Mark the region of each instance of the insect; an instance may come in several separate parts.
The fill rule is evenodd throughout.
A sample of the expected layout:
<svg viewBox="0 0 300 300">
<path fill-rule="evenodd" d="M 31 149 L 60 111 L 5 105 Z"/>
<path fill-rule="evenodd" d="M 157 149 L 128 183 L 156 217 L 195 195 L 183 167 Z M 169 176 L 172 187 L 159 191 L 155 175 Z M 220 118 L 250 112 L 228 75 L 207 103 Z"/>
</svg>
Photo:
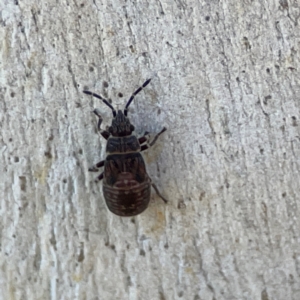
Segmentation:
<svg viewBox="0 0 300 300">
<path fill-rule="evenodd" d="M 101 129 L 102 118 L 97 108 L 93 111 L 98 118 L 98 129 L 103 137 L 107 140 L 106 151 L 106 159 L 99 162 L 88 170 L 92 172 L 98 172 L 100 167 L 104 167 L 104 171 L 97 177 L 97 181 L 103 180 L 103 193 L 108 209 L 113 213 L 120 216 L 133 216 L 142 213 L 148 206 L 150 199 L 151 185 L 161 199 L 165 202 L 168 202 L 160 193 L 158 189 L 147 174 L 144 160 L 140 152 L 144 151 L 154 144 L 159 136 L 166 130 L 165 126 L 154 138 L 150 143 L 147 131 L 140 139 L 131 133 L 136 129 L 130 122 L 127 116 L 129 106 L 137 94 L 150 83 L 151 79 L 149 79 L 133 93 L 127 102 L 124 111 L 120 110 L 116 111 L 112 105 L 103 97 L 89 91 L 83 91 L 86 95 L 91 95 L 103 101 L 112 110 L 113 116 L 111 126 L 106 130 Z"/>
</svg>

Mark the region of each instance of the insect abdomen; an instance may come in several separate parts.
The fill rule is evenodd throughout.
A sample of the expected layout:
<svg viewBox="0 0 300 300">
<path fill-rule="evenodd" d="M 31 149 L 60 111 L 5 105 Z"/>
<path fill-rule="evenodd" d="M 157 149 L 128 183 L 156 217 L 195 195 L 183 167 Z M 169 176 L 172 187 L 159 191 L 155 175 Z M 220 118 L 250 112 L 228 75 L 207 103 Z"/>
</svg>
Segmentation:
<svg viewBox="0 0 300 300">
<path fill-rule="evenodd" d="M 139 214 L 145 210 L 148 206 L 150 199 L 151 186 L 149 177 L 142 183 L 137 182 L 130 173 L 124 173 L 119 174 L 121 175 L 112 187 L 104 182 L 103 187 L 103 191 L 106 203 L 110 211 L 117 215 L 122 216 L 134 216 Z"/>
</svg>

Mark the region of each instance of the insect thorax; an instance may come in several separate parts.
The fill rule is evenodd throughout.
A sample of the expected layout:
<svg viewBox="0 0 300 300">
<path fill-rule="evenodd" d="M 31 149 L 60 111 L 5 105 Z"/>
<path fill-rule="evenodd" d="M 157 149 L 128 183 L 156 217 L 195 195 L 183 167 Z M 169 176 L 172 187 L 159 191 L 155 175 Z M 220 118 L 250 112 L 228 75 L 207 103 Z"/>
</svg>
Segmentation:
<svg viewBox="0 0 300 300">
<path fill-rule="evenodd" d="M 107 142 L 106 150 L 107 154 L 123 154 L 133 152 L 139 152 L 140 150 L 140 145 L 136 136 L 134 135 L 128 135 L 130 136 L 120 137 L 110 137 Z"/>
</svg>

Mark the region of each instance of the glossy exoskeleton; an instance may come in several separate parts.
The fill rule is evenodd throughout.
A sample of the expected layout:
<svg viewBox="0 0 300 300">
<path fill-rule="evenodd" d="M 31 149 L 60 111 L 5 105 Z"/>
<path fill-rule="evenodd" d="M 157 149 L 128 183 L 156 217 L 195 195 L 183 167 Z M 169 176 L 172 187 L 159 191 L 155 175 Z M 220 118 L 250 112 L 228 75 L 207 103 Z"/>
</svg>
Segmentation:
<svg viewBox="0 0 300 300">
<path fill-rule="evenodd" d="M 112 109 L 113 119 L 108 131 L 101 129 L 102 118 L 97 109 L 93 111 L 98 118 L 98 129 L 100 133 L 107 141 L 106 151 L 107 155 L 106 159 L 94 165 L 89 171 L 97 172 L 100 167 L 104 166 L 104 171 L 97 178 L 97 180 L 103 180 L 103 192 L 106 203 L 110 211 L 115 214 L 121 216 L 133 216 L 142 213 L 148 206 L 150 200 L 151 184 L 158 195 L 163 201 L 168 202 L 161 195 L 156 186 L 151 180 L 147 173 L 144 160 L 140 152 L 146 150 L 155 143 L 159 135 L 163 133 L 166 129 L 165 127 L 156 135 L 151 143 L 148 143 L 148 132 L 139 138 L 132 134 L 134 127 L 130 122 L 127 116 L 129 106 L 133 99 L 142 89 L 148 85 L 151 79 L 148 79 L 144 84 L 135 91 L 129 99 L 125 107 L 124 111 L 118 110 L 117 113 L 114 108 L 107 100 L 100 96 L 89 91 L 82 91 L 86 94 L 91 95 L 101 100 Z"/>
</svg>

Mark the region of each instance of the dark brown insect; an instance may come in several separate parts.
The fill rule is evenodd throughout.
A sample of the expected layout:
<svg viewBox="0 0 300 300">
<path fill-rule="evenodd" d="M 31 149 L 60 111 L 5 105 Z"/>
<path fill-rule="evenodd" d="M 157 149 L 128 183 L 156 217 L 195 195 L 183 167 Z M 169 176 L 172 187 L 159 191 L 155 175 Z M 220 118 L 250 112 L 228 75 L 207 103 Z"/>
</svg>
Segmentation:
<svg viewBox="0 0 300 300">
<path fill-rule="evenodd" d="M 91 95 L 101 100 L 112 109 L 113 119 L 108 131 L 101 129 L 102 118 L 97 109 L 93 111 L 99 119 L 98 122 L 98 129 L 100 133 L 107 141 L 106 151 L 107 155 L 106 159 L 94 165 L 89 171 L 97 172 L 99 168 L 104 166 L 104 171 L 97 178 L 97 180 L 103 180 L 103 192 L 106 203 L 110 211 L 119 216 L 132 216 L 137 215 L 144 211 L 148 206 L 150 200 L 151 184 L 159 196 L 164 202 L 168 202 L 160 193 L 155 185 L 147 174 L 144 160 L 140 152 L 144 151 L 155 143 L 159 135 L 166 131 L 165 127 L 156 135 L 151 143 L 148 143 L 148 133 L 146 132 L 142 137 L 138 138 L 132 134 L 134 127 L 130 122 L 127 116 L 129 106 L 134 98 L 142 89 L 148 85 L 151 79 L 148 79 L 144 84 L 135 91 L 129 99 L 125 107 L 124 112 L 120 110 L 116 111 L 112 105 L 107 100 L 100 96 L 89 91 L 82 91 L 86 94 Z"/>
</svg>

